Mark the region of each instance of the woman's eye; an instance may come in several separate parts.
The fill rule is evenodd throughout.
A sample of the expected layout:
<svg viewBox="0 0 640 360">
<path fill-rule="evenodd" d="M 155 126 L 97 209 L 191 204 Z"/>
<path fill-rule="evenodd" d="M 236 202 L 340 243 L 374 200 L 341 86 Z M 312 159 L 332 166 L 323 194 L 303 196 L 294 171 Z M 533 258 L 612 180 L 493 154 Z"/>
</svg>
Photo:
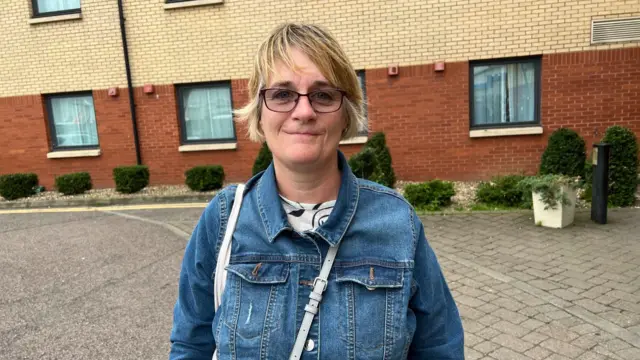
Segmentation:
<svg viewBox="0 0 640 360">
<path fill-rule="evenodd" d="M 317 91 L 312 95 L 314 99 L 322 101 L 332 101 L 334 98 L 333 94 L 331 92 L 325 91 Z"/>
<path fill-rule="evenodd" d="M 278 90 L 272 94 L 272 99 L 283 100 L 287 100 L 293 98 L 293 92 L 292 92 L 288 90 Z"/>
</svg>

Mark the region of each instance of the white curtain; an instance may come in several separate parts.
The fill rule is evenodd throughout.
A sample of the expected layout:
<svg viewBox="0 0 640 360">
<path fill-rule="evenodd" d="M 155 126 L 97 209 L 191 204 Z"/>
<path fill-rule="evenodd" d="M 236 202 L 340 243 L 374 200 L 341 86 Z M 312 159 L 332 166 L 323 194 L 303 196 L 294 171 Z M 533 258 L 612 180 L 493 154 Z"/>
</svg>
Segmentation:
<svg viewBox="0 0 640 360">
<path fill-rule="evenodd" d="M 365 112 L 364 123 L 360 125 L 359 126 L 358 130 L 359 134 L 367 134 L 368 132 L 368 111 L 367 107 L 366 88 L 364 76 L 365 75 L 364 71 L 358 71 L 357 76 L 358 80 L 363 93 L 363 100 L 365 104 L 364 107 Z"/>
<path fill-rule="evenodd" d="M 57 146 L 89 146 L 98 145 L 98 140 L 96 122 L 93 100 L 91 95 L 83 96 L 63 98 L 55 98 L 51 99 L 51 108 L 56 135 L 57 142 Z"/>
<path fill-rule="evenodd" d="M 185 89 L 183 93 L 184 115 L 186 130 L 186 136 L 187 140 L 201 140 L 232 139 L 234 135 L 232 112 L 230 94 L 228 88 L 224 87 L 213 87 L 211 88 Z"/>
<path fill-rule="evenodd" d="M 47 12 L 51 12 L 68 10 L 80 8 L 80 0 L 37 0 L 38 7 L 38 11 L 42 13 Z"/>
<path fill-rule="evenodd" d="M 505 123 L 530 122 L 534 120 L 535 98 L 535 67 L 533 63 L 520 63 L 516 64 L 479 66 L 474 67 L 474 112 L 473 117 L 474 125 Z"/>
</svg>

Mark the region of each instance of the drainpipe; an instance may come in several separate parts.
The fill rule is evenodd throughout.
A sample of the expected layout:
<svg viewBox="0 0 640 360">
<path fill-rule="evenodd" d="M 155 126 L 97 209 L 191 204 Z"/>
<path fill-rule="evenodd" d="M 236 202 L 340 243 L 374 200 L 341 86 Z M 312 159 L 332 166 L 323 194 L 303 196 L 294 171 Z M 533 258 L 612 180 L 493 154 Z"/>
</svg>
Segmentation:
<svg viewBox="0 0 640 360">
<path fill-rule="evenodd" d="M 125 20 L 122 0 L 118 0 L 118 7 L 123 48 L 128 88 L 131 118 L 132 122 L 135 147 L 137 164 L 142 165 L 139 141 L 137 121 L 135 100 L 134 99 L 134 89 L 133 89 L 131 73 L 129 57 L 127 41 L 125 25 Z"/>
</svg>

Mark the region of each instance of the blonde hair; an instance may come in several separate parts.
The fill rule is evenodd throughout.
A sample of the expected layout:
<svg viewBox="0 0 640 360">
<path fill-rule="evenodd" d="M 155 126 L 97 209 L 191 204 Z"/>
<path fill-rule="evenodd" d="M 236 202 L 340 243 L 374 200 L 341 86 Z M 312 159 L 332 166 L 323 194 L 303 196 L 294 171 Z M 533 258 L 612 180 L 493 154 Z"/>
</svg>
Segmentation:
<svg viewBox="0 0 640 360">
<path fill-rule="evenodd" d="M 251 97 L 247 105 L 235 111 L 238 121 L 247 123 L 248 135 L 251 140 L 258 142 L 264 141 L 264 135 L 260 127 L 261 106 L 260 91 L 269 81 L 274 72 L 276 61 L 282 61 L 292 69 L 296 69 L 291 57 L 291 50 L 295 48 L 303 52 L 318 68 L 330 85 L 345 91 L 346 95 L 343 104 L 346 115 L 346 127 L 342 135 L 343 140 L 357 135 L 359 127 L 364 125 L 364 113 L 363 94 L 356 73 L 342 48 L 329 32 L 318 25 L 293 23 L 285 23 L 272 30 L 267 37 L 260 45 L 256 54 L 253 68 L 249 79 L 248 90 Z"/>
</svg>

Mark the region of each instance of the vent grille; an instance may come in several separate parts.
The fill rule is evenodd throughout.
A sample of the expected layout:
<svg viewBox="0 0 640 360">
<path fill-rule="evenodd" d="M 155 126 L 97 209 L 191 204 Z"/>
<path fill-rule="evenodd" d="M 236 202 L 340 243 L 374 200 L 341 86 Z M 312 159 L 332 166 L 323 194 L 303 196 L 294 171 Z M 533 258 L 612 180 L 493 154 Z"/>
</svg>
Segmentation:
<svg viewBox="0 0 640 360">
<path fill-rule="evenodd" d="M 591 44 L 595 44 L 618 42 L 640 40 L 640 17 L 638 18 L 615 19 L 599 20 L 592 20 Z"/>
</svg>

